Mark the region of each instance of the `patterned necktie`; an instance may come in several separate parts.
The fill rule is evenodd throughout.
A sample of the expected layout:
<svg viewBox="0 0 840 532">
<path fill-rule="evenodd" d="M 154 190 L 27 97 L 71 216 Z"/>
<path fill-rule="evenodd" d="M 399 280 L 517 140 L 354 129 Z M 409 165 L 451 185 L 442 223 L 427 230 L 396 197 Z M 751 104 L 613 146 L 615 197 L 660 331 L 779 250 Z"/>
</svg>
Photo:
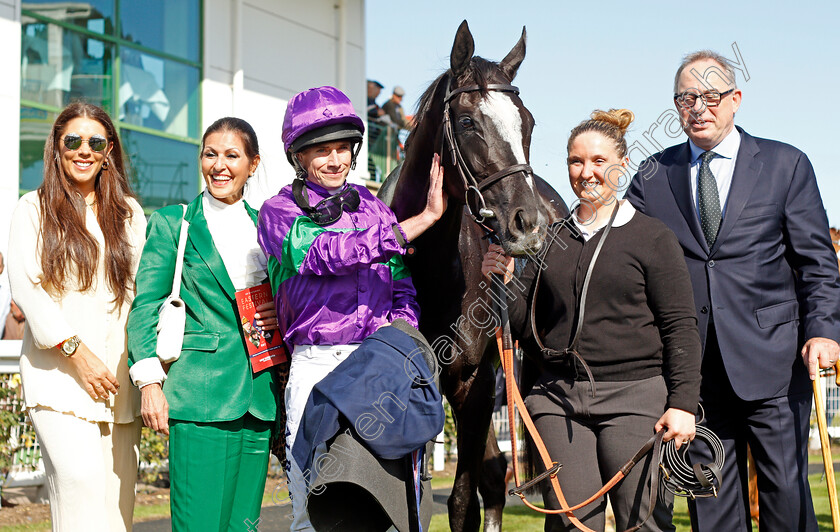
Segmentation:
<svg viewBox="0 0 840 532">
<path fill-rule="evenodd" d="M 700 219 L 702 229 L 708 245 L 711 248 L 716 239 L 722 218 L 720 202 L 716 179 L 710 168 L 710 161 L 719 155 L 711 151 L 707 151 L 701 155 L 702 162 L 699 170 L 698 181 L 698 195 Z"/>
</svg>

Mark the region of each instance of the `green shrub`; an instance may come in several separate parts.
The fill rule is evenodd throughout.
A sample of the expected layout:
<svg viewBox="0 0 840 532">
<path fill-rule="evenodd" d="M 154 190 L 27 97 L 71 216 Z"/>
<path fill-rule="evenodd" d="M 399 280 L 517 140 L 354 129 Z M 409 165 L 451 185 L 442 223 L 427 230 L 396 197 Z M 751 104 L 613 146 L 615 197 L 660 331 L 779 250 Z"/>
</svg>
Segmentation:
<svg viewBox="0 0 840 532">
<path fill-rule="evenodd" d="M 140 458 L 140 468 L 138 472 L 138 479 L 145 484 L 158 484 L 164 481 L 164 476 L 168 477 L 168 436 L 162 435 L 149 428 L 144 426 L 141 433 L 141 438 L 139 450 Z"/>
</svg>

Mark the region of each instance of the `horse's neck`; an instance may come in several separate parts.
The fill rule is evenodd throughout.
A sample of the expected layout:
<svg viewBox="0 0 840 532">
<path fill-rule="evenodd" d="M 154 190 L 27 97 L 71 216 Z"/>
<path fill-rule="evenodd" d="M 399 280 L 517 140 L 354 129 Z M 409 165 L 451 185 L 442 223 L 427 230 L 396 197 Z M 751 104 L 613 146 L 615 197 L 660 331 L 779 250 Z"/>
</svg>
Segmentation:
<svg viewBox="0 0 840 532">
<path fill-rule="evenodd" d="M 401 220 L 417 215 L 425 209 L 429 180 L 429 176 L 433 155 L 441 150 L 442 146 L 438 145 L 443 113 L 443 104 L 435 101 L 442 98 L 441 83 L 447 77 L 441 76 L 430 89 L 433 100 L 421 114 L 420 120 L 406 142 L 406 155 L 394 193 L 394 200 L 391 207 Z"/>
<path fill-rule="evenodd" d="M 463 290 L 464 273 L 461 252 L 461 239 L 467 236 L 461 233 L 462 205 L 453 203 L 449 205 L 440 220 L 414 241 L 417 252 L 409 264 L 419 292 L 433 298 L 441 296 L 447 299 L 456 296 L 458 292 Z"/>
<path fill-rule="evenodd" d="M 429 149 L 420 151 L 415 150 L 408 153 L 402 166 L 398 182 L 395 188 L 391 207 L 400 221 L 419 214 L 423 211 L 426 205 L 431 164 L 434 152 Z"/>
</svg>

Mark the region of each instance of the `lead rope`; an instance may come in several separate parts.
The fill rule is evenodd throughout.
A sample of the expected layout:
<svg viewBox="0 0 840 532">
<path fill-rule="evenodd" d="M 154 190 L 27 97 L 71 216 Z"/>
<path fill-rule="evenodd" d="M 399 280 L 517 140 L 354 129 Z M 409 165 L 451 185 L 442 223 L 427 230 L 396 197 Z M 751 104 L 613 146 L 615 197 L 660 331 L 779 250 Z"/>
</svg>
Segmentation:
<svg viewBox="0 0 840 532">
<path fill-rule="evenodd" d="M 648 513 L 640 523 L 626 532 L 637 531 L 651 515 L 655 506 L 660 469 L 657 465 L 661 453 L 662 439 L 666 430 L 662 429 L 643 445 L 639 450 L 605 485 L 589 498 L 571 507 L 565 498 L 556 475 L 562 465 L 552 461 L 548 452 L 531 419 L 514 379 L 513 368 L 514 347 L 504 348 L 512 343 L 509 335 L 504 335 L 501 327 L 496 330 L 497 344 L 502 356 L 502 363 L 506 380 L 511 451 L 513 458 L 514 477 L 516 488 L 509 490 L 509 495 L 518 495 L 526 507 L 543 514 L 566 514 L 571 523 L 583 532 L 595 532 L 579 521 L 573 512 L 590 504 L 604 495 L 626 476 L 639 460 L 653 449 L 654 455 L 651 464 L 651 486 Z M 546 471 L 523 485 L 520 481 L 518 463 L 518 447 L 514 420 L 517 409 L 521 418 L 536 446 Z M 547 476 L 562 508 L 551 510 L 537 507 L 529 502 L 523 493 L 546 478 Z"/>
<path fill-rule="evenodd" d="M 577 505 L 570 506 L 565 498 L 557 478 L 557 472 L 562 465 L 552 461 L 547 449 L 531 419 L 517 386 L 513 371 L 513 360 L 515 347 L 511 337 L 507 302 L 503 279 L 494 274 L 499 293 L 500 311 L 502 326 L 496 328 L 497 343 L 505 373 L 510 437 L 513 460 L 515 487 L 509 491 L 509 495 L 518 495 L 526 507 L 543 514 L 565 514 L 573 525 L 584 532 L 596 532 L 586 526 L 574 515 L 574 511 L 590 504 L 604 495 L 628 474 L 631 469 L 652 449 L 654 453 L 650 468 L 651 476 L 651 486 L 648 513 L 640 523 L 625 532 L 636 532 L 652 514 L 656 502 L 659 480 L 659 460 L 665 429 L 661 430 L 645 443 L 639 450 L 606 484 L 590 497 Z M 515 424 L 515 413 L 517 409 L 537 449 L 546 471 L 525 484 L 521 484 L 519 476 L 517 443 Z M 619 206 L 617 201 L 608 223 L 597 245 L 585 277 L 581 294 L 581 306 L 576 333 L 569 349 L 580 360 L 586 370 L 592 386 L 593 396 L 595 389 L 594 381 L 588 367 L 575 349 L 583 322 L 585 299 L 594 264 L 615 218 Z M 540 508 L 530 503 L 525 497 L 524 492 L 546 478 L 548 477 L 561 508 L 553 510 Z M 532 320 L 535 336 L 541 349 L 546 350 L 539 338 Z M 539 282 L 539 269 L 535 283 Z"/>
</svg>

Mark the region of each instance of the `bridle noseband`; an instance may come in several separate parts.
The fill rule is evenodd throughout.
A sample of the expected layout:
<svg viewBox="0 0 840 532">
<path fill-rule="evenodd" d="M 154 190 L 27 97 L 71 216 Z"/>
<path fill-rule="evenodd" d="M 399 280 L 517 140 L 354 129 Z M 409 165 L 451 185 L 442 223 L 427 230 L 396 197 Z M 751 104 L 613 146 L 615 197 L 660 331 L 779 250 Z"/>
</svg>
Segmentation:
<svg viewBox="0 0 840 532">
<path fill-rule="evenodd" d="M 451 100 L 459 94 L 484 90 L 490 91 L 511 92 L 519 95 L 519 88 L 508 84 L 489 84 L 483 87 L 476 85 L 461 87 L 450 92 L 448 80 L 446 95 L 444 99 L 443 141 L 442 152 L 444 147 L 448 147 L 454 164 L 458 170 L 464 186 L 466 204 L 470 214 L 476 222 L 483 227 L 486 219 L 495 217 L 494 211 L 488 208 L 482 194 L 491 186 L 502 179 L 515 173 L 522 172 L 528 175 L 534 174 L 529 164 L 520 164 L 509 166 L 491 175 L 479 180 L 474 176 L 465 162 L 455 138 L 451 117 Z M 469 200 L 470 193 L 474 194 L 477 200 L 478 212 L 474 212 L 472 204 Z"/>
</svg>

